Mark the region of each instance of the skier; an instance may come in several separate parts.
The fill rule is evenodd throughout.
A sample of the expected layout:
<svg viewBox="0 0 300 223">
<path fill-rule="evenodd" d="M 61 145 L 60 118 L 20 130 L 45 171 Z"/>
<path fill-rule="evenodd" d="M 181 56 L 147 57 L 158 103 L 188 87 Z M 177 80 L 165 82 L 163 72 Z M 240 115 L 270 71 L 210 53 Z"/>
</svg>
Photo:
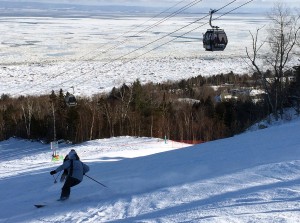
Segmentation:
<svg viewBox="0 0 300 223">
<path fill-rule="evenodd" d="M 64 181 L 68 175 L 68 169 L 64 169 L 62 176 L 61 174 L 60 182 L 64 182 Z M 79 156 L 78 155 L 74 149 L 71 149 L 71 152 L 72 150 L 75 154 L 76 160 L 80 160 Z M 68 159 L 69 161 L 69 157 L 68 154 L 67 154 L 64 159 L 63 162 L 63 163 L 67 161 Z"/>
<path fill-rule="evenodd" d="M 68 175 L 66 180 L 62 188 L 60 199 L 60 200 L 64 200 L 68 199 L 70 195 L 71 187 L 72 187 L 78 184 L 82 181 L 83 177 L 83 175 L 89 171 L 89 167 L 87 165 L 80 161 L 78 156 L 75 151 L 76 150 L 71 150 L 68 155 L 68 160 L 67 160 L 60 166 L 55 170 L 51 171 L 50 174 L 53 175 L 65 169 L 69 170 L 68 171 Z"/>
</svg>

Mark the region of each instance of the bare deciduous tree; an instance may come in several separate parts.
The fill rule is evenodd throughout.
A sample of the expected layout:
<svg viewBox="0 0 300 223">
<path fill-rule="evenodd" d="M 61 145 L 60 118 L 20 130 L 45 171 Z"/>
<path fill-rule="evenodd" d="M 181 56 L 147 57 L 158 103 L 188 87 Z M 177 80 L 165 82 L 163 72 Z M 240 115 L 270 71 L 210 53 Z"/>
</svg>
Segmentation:
<svg viewBox="0 0 300 223">
<path fill-rule="evenodd" d="M 25 125 L 27 136 L 29 139 L 31 135 L 31 126 L 33 111 L 33 101 L 28 98 L 27 99 L 24 106 L 24 104 L 22 104 L 22 108 L 23 114 Z"/>
<path fill-rule="evenodd" d="M 284 4 L 278 3 L 276 5 L 268 15 L 271 23 L 268 27 L 268 36 L 266 42 L 258 43 L 259 33 L 261 29 L 257 29 L 256 34 L 251 33 L 252 39 L 252 50 L 251 54 L 247 48 L 246 49 L 247 56 L 254 68 L 257 72 L 267 96 L 269 105 L 276 120 L 279 118 L 278 110 L 282 116 L 282 111 L 284 99 L 284 91 L 283 87 L 284 77 L 284 71 L 288 62 L 293 55 L 293 51 L 296 46 L 300 28 L 299 23 L 299 16 L 294 15 Z M 269 45 L 269 49 L 265 55 L 261 55 L 261 50 L 265 45 Z M 266 69 L 271 69 L 272 78 L 266 78 L 265 73 Z M 258 58 L 260 58 L 266 66 L 259 65 Z"/>
</svg>

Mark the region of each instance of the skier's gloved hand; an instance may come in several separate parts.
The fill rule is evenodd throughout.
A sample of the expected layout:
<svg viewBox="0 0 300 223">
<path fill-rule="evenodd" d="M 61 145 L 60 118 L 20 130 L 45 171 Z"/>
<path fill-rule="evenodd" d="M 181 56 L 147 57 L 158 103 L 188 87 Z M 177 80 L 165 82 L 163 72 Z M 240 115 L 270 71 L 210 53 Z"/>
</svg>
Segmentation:
<svg viewBox="0 0 300 223">
<path fill-rule="evenodd" d="M 56 171 L 54 170 L 49 173 L 52 175 L 56 174 Z"/>
</svg>

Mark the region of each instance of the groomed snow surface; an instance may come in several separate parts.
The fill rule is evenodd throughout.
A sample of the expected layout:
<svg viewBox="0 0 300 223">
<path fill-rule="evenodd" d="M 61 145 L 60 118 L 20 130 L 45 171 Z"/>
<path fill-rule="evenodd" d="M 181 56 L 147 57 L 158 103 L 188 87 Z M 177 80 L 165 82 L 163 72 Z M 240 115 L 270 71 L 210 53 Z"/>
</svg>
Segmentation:
<svg viewBox="0 0 300 223">
<path fill-rule="evenodd" d="M 82 183 L 72 189 L 70 199 L 63 202 L 56 201 L 60 194 L 62 183 L 54 183 L 54 178 L 48 173 L 63 162 L 52 162 L 50 146 L 36 142 L 31 142 L 19 139 L 11 139 L 0 142 L 0 198 L 0 222 L 136 222 L 231 222 L 300 222 L 300 159 L 300 119 L 298 118 L 280 125 L 274 125 L 262 130 L 249 131 L 233 137 L 192 146 L 163 139 L 124 137 L 96 140 L 77 145 L 60 144 L 59 153 L 64 156 L 72 149 L 76 150 L 82 161 L 90 166 L 89 176 L 107 186 L 107 189 L 85 176 Z M 48 206 L 38 209 L 32 205 L 45 202 Z"/>
</svg>

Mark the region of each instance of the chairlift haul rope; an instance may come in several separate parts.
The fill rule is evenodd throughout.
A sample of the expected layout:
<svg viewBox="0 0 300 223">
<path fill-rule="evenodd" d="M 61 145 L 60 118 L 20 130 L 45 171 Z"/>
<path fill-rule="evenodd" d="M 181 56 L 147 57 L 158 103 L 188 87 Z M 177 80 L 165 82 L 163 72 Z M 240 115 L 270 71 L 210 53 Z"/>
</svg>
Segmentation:
<svg viewBox="0 0 300 223">
<path fill-rule="evenodd" d="M 133 53 L 154 43 L 183 29 L 191 25 L 200 21 L 209 16 L 209 14 L 208 14 L 194 21 L 189 24 L 182 27 L 176 30 L 145 45 L 126 54 L 119 57 L 112 61 L 108 62 L 101 66 L 103 67 L 114 62 L 123 58 Z M 153 51 L 158 49 L 163 46 L 189 33 L 198 29 L 203 26 L 208 24 L 210 22 L 207 22 L 193 29 L 188 31 L 181 35 L 175 37 L 171 40 L 164 43 L 152 49 L 125 62 L 124 61 L 121 65 L 117 65 L 120 66 L 126 64 L 147 54 Z M 213 20 L 216 20 L 240 8 L 250 3 L 255 0 L 250 0 L 245 3 L 229 11 L 224 13 Z M 219 11 L 225 8 L 236 1 L 238 0 L 234 0 L 219 9 L 216 10 Z M 80 85 L 90 80 L 91 79 L 87 79 L 76 84 L 76 86 Z M 61 84 L 64 84 L 68 82 L 66 82 L 61 82 Z M 88 72 L 84 73 L 87 74 Z"/>
<path fill-rule="evenodd" d="M 209 14 L 205 16 L 192 22 L 168 34 L 142 46 L 130 52 L 116 58 L 108 62 L 103 64 L 102 67 L 103 67 L 114 62 L 123 58 L 146 47 L 175 33 L 187 27 L 200 21 L 209 16 Z M 177 36 L 171 40 L 164 43 L 140 55 L 139 55 L 120 65 L 117 66 L 119 66 L 123 65 L 129 62 L 147 54 L 171 42 L 185 35 L 194 31 L 207 24 L 208 22 L 188 31 L 181 35 Z M 214 19 L 212 20 L 216 20 L 250 3 L 255 0 L 250 0 L 245 3 L 221 15 Z M 59 83 L 59 85 L 62 85 L 71 81 L 75 78 L 77 78 L 83 75 L 85 75 L 91 72 L 92 71 L 87 71 L 79 75 L 75 76 L 72 77 L 72 80 L 70 79 L 67 80 Z M 229 3 L 218 9 L 215 11 L 219 11 L 225 8 L 236 1 L 238 0 L 234 0 Z M 89 77 L 75 85 L 73 86 L 78 86 L 78 85 L 86 82 L 91 80 L 91 78 L 96 78 L 94 77 Z M 189 3 L 190 7 L 203 0 L 197 0 L 192 2 L 194 4 Z M 65 73 L 73 69 L 70 69 L 57 75 L 56 77 L 60 76 Z M 42 86 L 42 84 L 37 84 L 37 85 L 34 86 Z M 26 89 L 19 92 L 17 93 L 21 93 L 25 91 Z M 43 81 L 43 85 L 45 83 L 47 82 Z M 93 57 L 94 60 L 97 57 Z M 180 13 L 178 11 L 178 10 L 176 12 Z M 188 6 L 183 7 L 184 8 Z M 167 18 L 169 17 L 164 17 Z"/>
<path fill-rule="evenodd" d="M 193 0 L 193 2 L 189 3 L 186 5 L 178 9 L 155 23 L 144 29 L 133 34 L 131 35 L 138 35 L 147 31 L 148 31 L 164 22 L 187 9 L 202 1 L 203 0 Z M 180 4 L 187 0 L 182 0 L 181 2 L 177 3 L 171 7 L 156 15 L 141 24 L 136 26 L 132 29 L 113 39 L 110 41 L 114 41 L 122 37 L 131 32 L 137 28 L 150 21 L 164 13 L 175 7 Z M 79 63 L 71 68 L 71 69 L 66 70 L 48 78 L 48 80 L 55 78 L 56 78 L 65 74 L 72 70 L 73 70 L 81 66 L 84 63 Z M 124 43 L 129 42 L 128 37 L 127 40 L 121 42 L 116 44 L 112 47 L 103 52 L 101 52 L 101 54 L 105 53 L 109 52 L 114 49 L 115 49 L 120 46 Z M 48 81 L 43 80 L 41 83 L 32 86 L 24 89 L 18 92 L 18 94 L 19 94 L 28 90 L 35 86 L 39 86 L 43 84 Z M 80 57 L 79 56 L 79 60 L 87 56 L 91 53 L 96 51 L 106 45 L 108 43 L 105 43 L 101 45 L 101 46 L 94 50 Z M 100 54 L 96 54 L 96 55 L 90 58 L 84 60 L 84 62 L 93 60 L 99 56 Z M 66 81 L 62 83 L 69 82 L 70 81 Z M 88 73 L 87 71 L 85 74 Z M 17 95 L 16 92 L 15 95 Z"/>
</svg>

